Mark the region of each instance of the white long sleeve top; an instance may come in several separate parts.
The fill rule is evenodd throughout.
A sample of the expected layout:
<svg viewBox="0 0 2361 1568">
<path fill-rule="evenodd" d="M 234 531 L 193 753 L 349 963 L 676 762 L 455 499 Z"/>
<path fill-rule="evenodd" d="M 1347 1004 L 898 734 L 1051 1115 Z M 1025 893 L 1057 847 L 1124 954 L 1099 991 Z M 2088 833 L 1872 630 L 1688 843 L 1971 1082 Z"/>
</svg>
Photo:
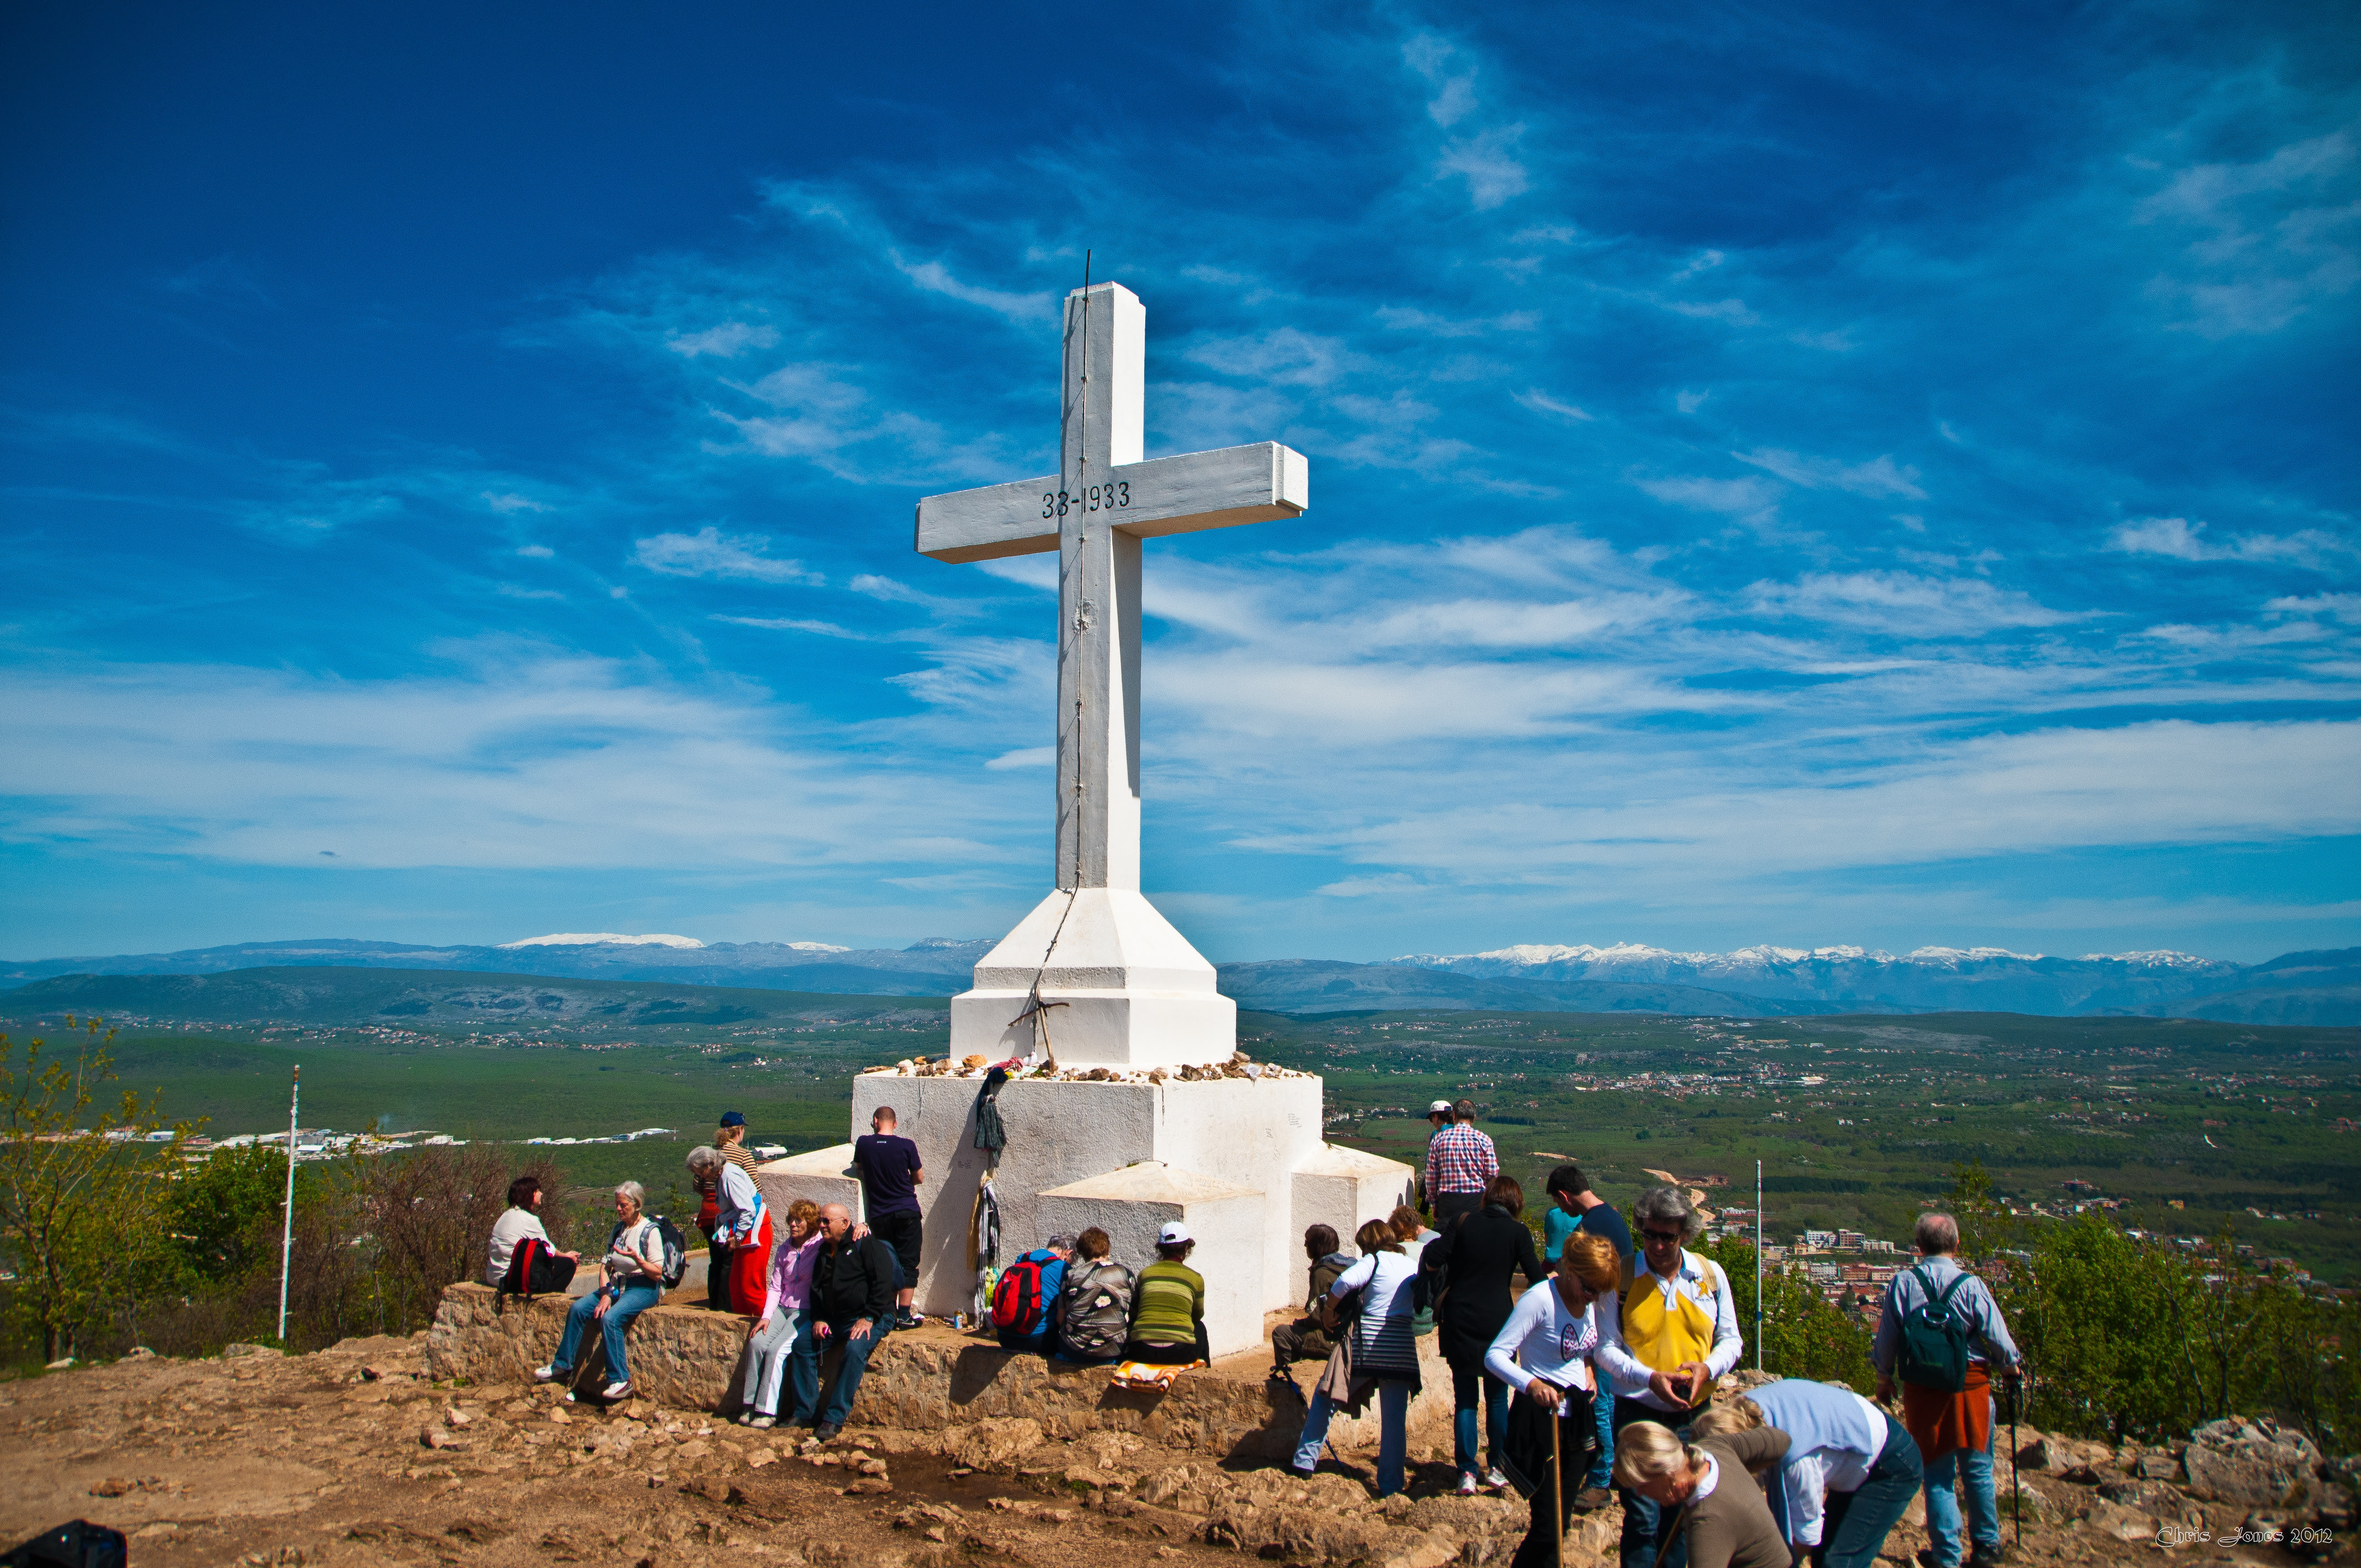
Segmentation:
<svg viewBox="0 0 2361 1568">
<path fill-rule="evenodd" d="M 1642 1253 L 1632 1289 L 1652 1286 L 1668 1297 L 1683 1296 L 1705 1305 L 1709 1297 L 1715 1327 L 1705 1363 L 1712 1378 L 1718 1378 L 1734 1369 L 1742 1354 L 1743 1343 L 1729 1279 L 1719 1264 L 1685 1249 L 1670 1279 L 1657 1276 L 1646 1266 Z M 1598 1302 L 1600 1344 L 1595 1358 L 1614 1394 L 1663 1410 L 1675 1409 L 1649 1388 L 1649 1377 L 1654 1370 L 1639 1361 L 1624 1343 L 1620 1326 L 1621 1299 L 1609 1295 Z"/>
<path fill-rule="evenodd" d="M 1483 1363 L 1487 1372 L 1521 1391 L 1543 1380 L 1563 1389 L 1592 1390 L 1597 1386 L 1591 1361 L 1600 1341 L 1596 1302 L 1577 1314 L 1569 1310 L 1553 1281 L 1528 1289 L 1518 1299 L 1503 1327 L 1488 1348 Z"/>
</svg>

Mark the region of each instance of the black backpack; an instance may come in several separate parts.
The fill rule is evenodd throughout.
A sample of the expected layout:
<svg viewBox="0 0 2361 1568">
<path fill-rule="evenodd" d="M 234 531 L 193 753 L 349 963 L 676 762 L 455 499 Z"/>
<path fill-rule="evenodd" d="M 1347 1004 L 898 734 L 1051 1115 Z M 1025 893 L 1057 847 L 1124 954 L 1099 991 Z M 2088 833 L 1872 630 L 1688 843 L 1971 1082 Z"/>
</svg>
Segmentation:
<svg viewBox="0 0 2361 1568">
<path fill-rule="evenodd" d="M 1965 1389 L 1969 1351 L 1967 1328 L 1951 1307 L 1952 1299 L 1971 1277 L 1962 1270 L 1938 1293 L 1922 1266 L 1910 1271 L 1919 1283 L 1926 1299 L 1904 1317 L 1897 1374 L 1902 1382 L 1942 1392 L 1955 1393 Z"/>
</svg>

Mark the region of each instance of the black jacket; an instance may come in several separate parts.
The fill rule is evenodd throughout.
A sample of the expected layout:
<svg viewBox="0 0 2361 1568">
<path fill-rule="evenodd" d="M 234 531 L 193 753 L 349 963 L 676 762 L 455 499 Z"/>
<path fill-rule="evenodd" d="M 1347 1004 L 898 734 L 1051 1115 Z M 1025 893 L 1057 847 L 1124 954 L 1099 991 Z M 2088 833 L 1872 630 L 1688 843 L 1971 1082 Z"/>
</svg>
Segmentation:
<svg viewBox="0 0 2361 1568">
<path fill-rule="evenodd" d="M 1432 1288 L 1442 1294 L 1437 1309 L 1438 1347 L 1447 1359 L 1479 1362 L 1513 1309 L 1509 1282 L 1512 1273 L 1521 1270 L 1529 1285 L 1539 1284 L 1546 1277 L 1529 1230 L 1502 1206 L 1488 1204 L 1447 1228 L 1423 1253 L 1421 1266 L 1431 1272 Z"/>
<path fill-rule="evenodd" d="M 860 1241 L 824 1242 L 813 1271 L 812 1307 L 817 1319 L 839 1323 L 866 1318 L 877 1322 L 889 1317 L 895 1305 L 896 1266 L 891 1247 L 873 1234 Z"/>
</svg>

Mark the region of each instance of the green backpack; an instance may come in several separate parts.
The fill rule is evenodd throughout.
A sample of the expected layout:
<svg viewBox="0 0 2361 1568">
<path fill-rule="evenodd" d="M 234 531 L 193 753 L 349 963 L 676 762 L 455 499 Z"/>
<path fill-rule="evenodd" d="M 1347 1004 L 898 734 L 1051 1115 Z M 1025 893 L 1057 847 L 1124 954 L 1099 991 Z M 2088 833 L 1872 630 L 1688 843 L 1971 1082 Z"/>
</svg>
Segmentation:
<svg viewBox="0 0 2361 1568">
<path fill-rule="evenodd" d="M 1921 1266 L 1911 1269 L 1927 1299 L 1904 1317 L 1897 1376 L 1905 1383 L 1943 1392 L 1956 1393 L 1965 1389 L 1969 1353 L 1967 1328 L 1950 1308 L 1951 1299 L 1971 1277 L 1962 1271 L 1938 1294 Z"/>
</svg>

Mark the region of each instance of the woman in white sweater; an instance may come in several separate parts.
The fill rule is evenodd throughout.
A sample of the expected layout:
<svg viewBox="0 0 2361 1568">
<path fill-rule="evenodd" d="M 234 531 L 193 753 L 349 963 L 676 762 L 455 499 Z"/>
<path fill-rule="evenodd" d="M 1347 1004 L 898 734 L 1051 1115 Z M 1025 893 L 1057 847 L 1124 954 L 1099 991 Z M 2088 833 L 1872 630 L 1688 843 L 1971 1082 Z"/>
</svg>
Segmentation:
<svg viewBox="0 0 2361 1568">
<path fill-rule="evenodd" d="M 1614 1292 L 1620 1281 L 1620 1259 L 1612 1243 L 1604 1236 L 1579 1233 L 1565 1241 L 1548 1288 L 1529 1288 L 1518 1300 L 1484 1357 L 1485 1371 L 1517 1390 L 1510 1414 L 1507 1453 L 1511 1475 L 1531 1484 L 1532 1523 L 1510 1568 L 1538 1568 L 1554 1561 L 1554 1546 L 1587 1470 L 1589 1452 L 1597 1441 L 1592 1402 L 1598 1384 L 1591 1359 L 1600 1341 L 1595 1301 Z"/>
</svg>

